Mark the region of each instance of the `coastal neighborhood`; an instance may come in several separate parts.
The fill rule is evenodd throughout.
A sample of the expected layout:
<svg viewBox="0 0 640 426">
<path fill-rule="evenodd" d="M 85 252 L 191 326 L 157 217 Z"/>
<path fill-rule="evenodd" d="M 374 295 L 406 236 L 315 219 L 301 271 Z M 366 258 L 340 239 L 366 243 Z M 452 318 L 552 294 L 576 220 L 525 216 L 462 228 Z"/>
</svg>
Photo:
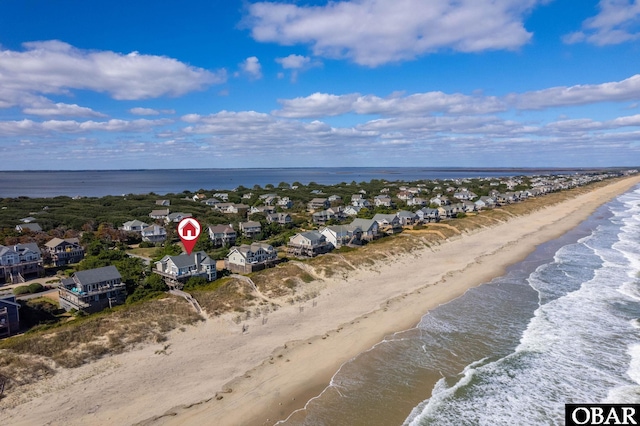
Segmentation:
<svg viewBox="0 0 640 426">
<path fill-rule="evenodd" d="M 239 359 L 250 359 L 247 368 L 281 362 L 303 375 L 310 363 L 335 371 L 340 365 L 325 364 L 325 340 L 332 354 L 347 359 L 371 346 L 361 335 L 378 342 L 377 332 L 362 322 L 402 328 L 417 321 L 424 312 L 501 273 L 503 267 L 521 258 L 514 241 L 528 240 L 526 247 L 535 247 L 558 231 L 574 226 L 593 212 L 583 204 L 599 205 L 638 179 L 636 169 L 541 176 L 520 176 L 402 182 L 383 180 L 335 185 L 299 184 L 217 190 L 163 194 L 129 194 L 96 198 L 0 199 L 0 220 L 4 243 L 0 248 L 0 351 L 5 361 L 0 366 L 0 380 L 9 401 L 17 400 L 19 393 L 58 371 L 140 356 L 140 350 L 155 361 L 142 367 L 163 366 L 160 375 L 183 384 L 175 375 L 184 373 L 183 365 L 208 365 L 205 371 L 221 371 L 218 379 L 198 382 L 197 388 L 217 402 L 231 398 L 225 368 Z M 310 351 L 320 358 L 293 357 L 298 338 L 317 349 Z M 146 374 L 129 361 L 117 362 L 139 381 Z M 39 231 L 16 230 L 15 222 L 39 223 Z M 178 237 L 199 233 L 191 250 Z M 270 369 L 251 370 L 262 384 Z M 212 198 L 237 207 L 215 208 Z M 277 388 L 296 394 L 286 383 L 278 382 Z M 140 414 L 141 421 L 153 414 Z"/>
<path fill-rule="evenodd" d="M 251 274 L 291 260 L 302 260 L 345 249 L 352 250 L 386 237 L 483 212 L 553 193 L 624 175 L 635 174 L 635 170 L 560 175 L 440 180 L 413 182 L 376 181 L 329 186 L 280 183 L 277 187 L 236 188 L 228 193 L 216 190 L 149 200 L 147 212 L 142 205 L 130 210 L 134 214 L 124 215 L 122 222 L 88 222 L 78 228 L 65 225 L 53 226 L 50 218 L 66 208 L 43 205 L 39 211 L 26 211 L 24 216 L 2 224 L 5 245 L 0 246 L 0 291 L 4 302 L 3 331 L 5 337 L 23 330 L 15 310 L 20 306 L 12 289 L 27 287 L 32 279 L 47 278 L 49 292 L 62 311 L 89 314 L 142 298 L 153 292 L 145 282 L 159 279 L 161 283 L 155 290 L 183 289 L 192 285 L 195 279 L 206 284 L 229 274 Z M 177 242 L 176 223 L 188 217 L 197 217 L 205 227 L 195 252 L 187 255 Z M 81 206 L 85 199 L 79 198 L 72 201 Z M 127 276 L 123 279 L 119 267 Z"/>
</svg>

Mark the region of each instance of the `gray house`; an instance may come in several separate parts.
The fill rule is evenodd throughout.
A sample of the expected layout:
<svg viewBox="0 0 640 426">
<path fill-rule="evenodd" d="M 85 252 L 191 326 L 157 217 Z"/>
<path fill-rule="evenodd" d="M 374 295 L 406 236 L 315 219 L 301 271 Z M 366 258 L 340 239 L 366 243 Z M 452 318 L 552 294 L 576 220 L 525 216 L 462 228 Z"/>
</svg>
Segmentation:
<svg viewBox="0 0 640 426">
<path fill-rule="evenodd" d="M 209 281 L 215 280 L 217 276 L 216 262 L 209 257 L 204 251 L 197 251 L 189 255 L 185 253 L 175 256 L 165 256 L 159 261 L 155 262 L 155 266 L 153 272 L 165 278 L 165 282 L 171 287 L 181 287 L 190 277 L 202 277 Z"/>
<path fill-rule="evenodd" d="M 9 295 L 0 297 L 0 338 L 4 338 L 16 333 L 20 329 L 19 320 L 19 314 L 20 304 L 16 302 L 16 297 L 13 295 Z"/>
<path fill-rule="evenodd" d="M 71 278 L 63 279 L 58 289 L 60 303 L 61 307 L 68 311 L 74 309 L 83 311 L 89 313 L 96 312 L 115 305 L 124 303 L 126 296 L 126 287 L 122 280 L 121 276 L 115 266 L 107 266 L 105 267 L 75 272 Z"/>
</svg>

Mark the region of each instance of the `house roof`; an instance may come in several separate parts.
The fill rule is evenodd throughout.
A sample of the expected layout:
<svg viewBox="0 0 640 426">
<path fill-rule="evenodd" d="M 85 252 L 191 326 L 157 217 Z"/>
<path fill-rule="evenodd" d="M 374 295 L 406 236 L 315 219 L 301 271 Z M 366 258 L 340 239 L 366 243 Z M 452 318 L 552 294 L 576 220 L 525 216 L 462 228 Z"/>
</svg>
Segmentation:
<svg viewBox="0 0 640 426">
<path fill-rule="evenodd" d="M 110 280 L 121 279 L 121 276 L 116 267 L 112 265 L 109 266 L 87 270 L 79 271 L 74 274 L 75 279 L 80 283 L 84 285 Z"/>
<path fill-rule="evenodd" d="M 123 225 L 123 227 L 127 227 L 125 226 L 132 227 L 145 227 L 149 225 L 139 220 L 134 220 L 132 221 L 124 222 Z"/>
<path fill-rule="evenodd" d="M 27 229 L 28 229 L 34 232 L 38 232 L 42 231 L 42 229 L 39 224 L 35 223 L 26 223 L 19 225 L 16 227 L 22 230 Z"/>
<path fill-rule="evenodd" d="M 197 254 L 200 254 L 202 259 L 201 264 L 212 264 L 213 262 L 209 256 L 203 251 L 199 251 L 197 252 L 193 252 L 189 255 L 185 253 L 175 256 L 165 256 L 160 262 L 165 262 L 170 259 L 178 268 L 182 268 L 191 266 L 197 264 L 195 259 Z"/>
<path fill-rule="evenodd" d="M 79 245 L 79 239 L 77 238 L 72 238 L 64 239 L 58 238 L 56 237 L 46 243 L 45 244 L 46 247 L 52 248 L 56 247 L 61 244 L 66 242 L 67 244 L 78 245 Z"/>
</svg>

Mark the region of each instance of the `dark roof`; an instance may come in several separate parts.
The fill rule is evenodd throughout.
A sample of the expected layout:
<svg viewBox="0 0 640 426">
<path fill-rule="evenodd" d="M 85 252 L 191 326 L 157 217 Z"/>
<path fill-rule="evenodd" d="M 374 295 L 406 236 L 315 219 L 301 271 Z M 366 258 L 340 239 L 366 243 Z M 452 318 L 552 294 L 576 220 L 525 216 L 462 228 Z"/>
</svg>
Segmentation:
<svg viewBox="0 0 640 426">
<path fill-rule="evenodd" d="M 102 282 L 103 281 L 118 279 L 121 279 L 121 276 L 116 267 L 111 265 L 104 267 L 76 272 L 74 275 L 77 281 L 84 285 Z"/>
</svg>

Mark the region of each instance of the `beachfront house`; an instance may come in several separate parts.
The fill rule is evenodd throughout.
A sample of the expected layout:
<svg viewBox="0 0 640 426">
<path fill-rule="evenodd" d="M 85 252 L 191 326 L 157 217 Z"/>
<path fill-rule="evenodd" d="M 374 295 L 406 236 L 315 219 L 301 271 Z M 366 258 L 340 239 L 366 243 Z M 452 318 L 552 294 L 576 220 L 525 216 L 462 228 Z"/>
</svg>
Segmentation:
<svg viewBox="0 0 640 426">
<path fill-rule="evenodd" d="M 203 277 L 208 281 L 212 281 L 216 279 L 217 275 L 215 260 L 213 260 L 203 251 L 198 251 L 190 254 L 185 253 L 175 256 L 165 256 L 160 260 L 155 263 L 155 267 L 152 272 L 162 276 L 169 287 L 182 287 L 187 280 L 192 277 Z"/>
<path fill-rule="evenodd" d="M 18 332 L 20 328 L 20 323 L 19 310 L 21 306 L 17 301 L 15 295 L 6 295 L 4 296 L 0 296 L 0 339 L 10 336 Z"/>
<path fill-rule="evenodd" d="M 399 217 L 394 214 L 377 214 L 373 216 L 373 220 L 377 222 L 379 226 L 379 230 L 389 234 L 400 232 L 402 230 L 402 226 Z"/>
<path fill-rule="evenodd" d="M 362 234 L 361 238 L 364 240 L 369 241 L 373 240 L 379 237 L 379 225 L 377 221 L 372 219 L 365 219 L 357 218 L 352 221 L 350 225 L 358 227 L 362 230 Z"/>
<path fill-rule="evenodd" d="M 362 230 L 361 227 L 349 225 L 336 225 L 334 226 L 328 226 L 321 229 L 320 232 L 334 248 L 339 248 L 345 245 L 361 245 Z"/>
<path fill-rule="evenodd" d="M 71 278 L 62 279 L 58 289 L 60 306 L 67 311 L 74 310 L 83 311 L 87 313 L 97 312 L 106 308 L 124 303 L 126 298 L 126 287 L 119 272 L 114 265 L 99 268 L 75 272 Z"/>
<path fill-rule="evenodd" d="M 331 251 L 334 247 L 329 243 L 327 242 L 326 237 L 317 231 L 308 231 L 299 233 L 291 237 L 287 246 L 288 253 L 295 256 L 308 257 L 313 257 Z"/>
<path fill-rule="evenodd" d="M 0 245 L 0 278 L 7 283 L 19 283 L 25 281 L 25 277 L 42 275 L 44 273 L 43 262 L 41 252 L 36 243 L 26 243 L 24 244 L 16 244 L 12 246 L 4 246 Z"/>
<path fill-rule="evenodd" d="M 242 245 L 238 247 L 232 247 L 228 255 L 225 259 L 225 268 L 234 273 L 249 273 L 264 269 L 271 266 L 275 265 L 278 261 L 277 251 L 269 244 L 256 242 L 249 245 Z"/>
<path fill-rule="evenodd" d="M 57 267 L 80 262 L 85 257 L 85 252 L 82 246 L 81 246 L 78 238 L 68 238 L 66 239 L 54 238 L 46 243 L 45 244 L 45 251 L 50 263 Z"/>
</svg>

